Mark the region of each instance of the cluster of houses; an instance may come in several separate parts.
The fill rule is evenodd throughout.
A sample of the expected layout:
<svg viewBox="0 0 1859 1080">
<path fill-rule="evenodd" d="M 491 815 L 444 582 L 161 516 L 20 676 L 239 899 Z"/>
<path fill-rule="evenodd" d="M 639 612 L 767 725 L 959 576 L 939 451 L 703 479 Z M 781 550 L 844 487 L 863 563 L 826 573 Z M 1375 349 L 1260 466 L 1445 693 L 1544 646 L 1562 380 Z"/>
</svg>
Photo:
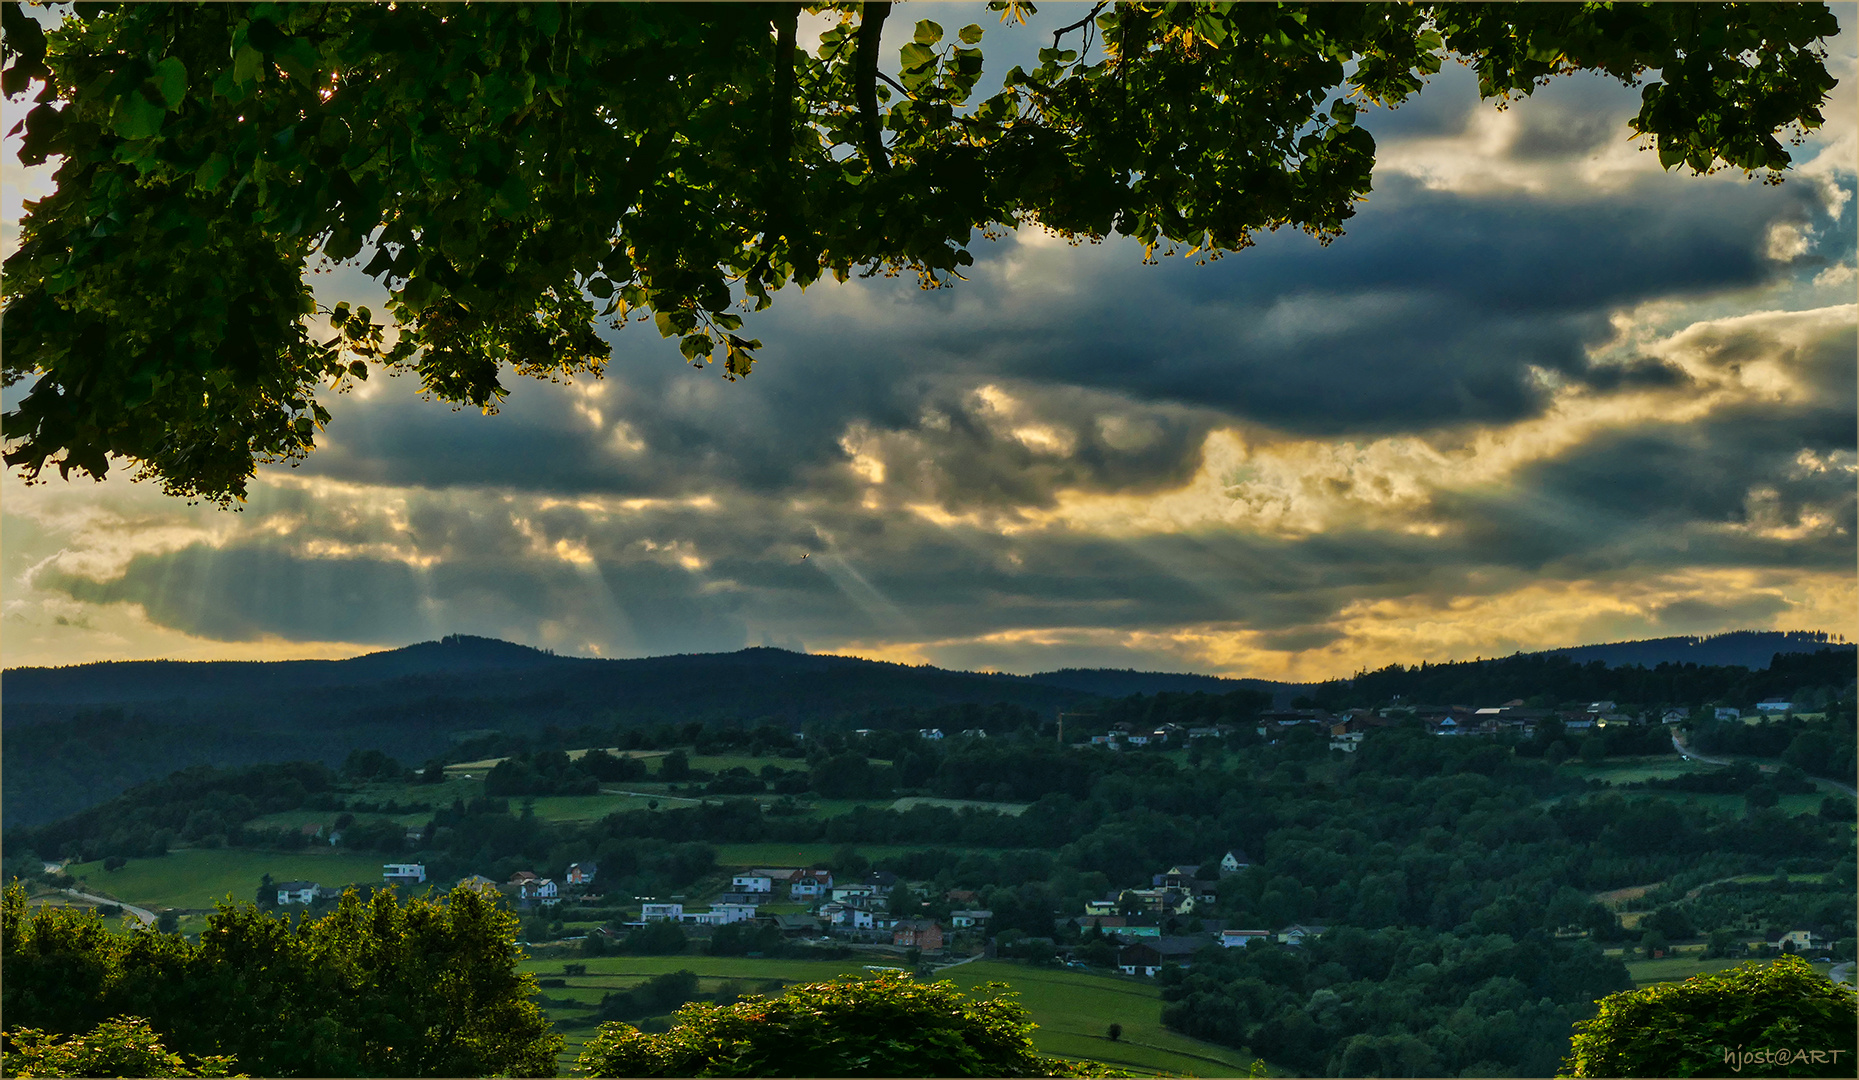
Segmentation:
<svg viewBox="0 0 1859 1080">
<path fill-rule="evenodd" d="M 344 890 L 340 887 L 323 886 L 314 881 L 289 881 L 276 884 L 276 898 L 279 905 L 309 905 L 321 900 L 338 898 Z M 420 884 L 426 881 L 425 865 L 416 863 L 388 863 L 383 866 L 383 884 L 389 886 Z"/>
<path fill-rule="evenodd" d="M 1419 719 L 1440 736 L 1488 736 L 1510 732 L 1528 738 L 1540 723 L 1552 718 L 1561 721 L 1565 731 L 1580 732 L 1617 725 L 1679 724 L 1690 718 L 1692 710 L 1684 707 L 1666 708 L 1657 715 L 1629 715 L 1613 701 L 1596 701 L 1574 709 L 1529 708 L 1521 699 L 1494 706 L 1435 705 L 1391 706 L 1376 710 L 1357 708 L 1335 713 L 1318 708 L 1274 709 L 1258 714 L 1253 730 L 1271 743 L 1293 730 L 1307 725 L 1328 739 L 1331 749 L 1353 754 L 1370 729 L 1403 724 L 1411 716 Z M 1233 724 L 1186 726 L 1171 723 L 1154 726 L 1122 722 L 1080 744 L 1111 749 L 1185 745 L 1200 738 L 1225 737 L 1237 730 Z M 1747 715 L 1739 708 L 1713 707 L 1715 719 L 1747 719 L 1790 714 L 1794 704 L 1785 698 L 1770 698 L 1757 703 Z"/>
<path fill-rule="evenodd" d="M 1326 932 L 1327 927 L 1296 924 L 1277 930 L 1228 927 L 1223 920 L 1202 919 L 1200 933 L 1166 935 L 1161 925 L 1137 922 L 1147 917 L 1157 919 L 1192 915 L 1197 904 L 1206 906 L 1214 899 L 1214 882 L 1202 877 L 1200 864 L 1182 864 L 1153 875 L 1149 888 L 1129 889 L 1102 899 L 1086 901 L 1084 913 L 1070 921 L 1082 928 L 1097 928 L 1116 946 L 1116 966 L 1126 974 L 1153 976 L 1168 962 L 1188 968 L 1191 956 L 1202 947 L 1214 944 L 1229 948 L 1271 943 L 1292 947 Z M 1226 852 L 1216 863 L 1216 879 L 1238 873 L 1251 865 L 1245 853 L 1237 849 Z"/>
<path fill-rule="evenodd" d="M 729 890 L 710 903 L 708 911 L 687 911 L 682 903 L 646 903 L 635 925 L 664 921 L 713 926 L 766 918 L 787 937 L 827 935 L 932 952 L 944 949 L 946 932 L 938 920 L 899 917 L 883 910 L 899 881 L 894 873 L 877 870 L 855 881 L 837 881 L 828 869 L 778 868 L 755 868 L 733 875 Z M 758 908 L 782 899 L 815 905 L 813 913 L 758 916 Z M 984 927 L 991 914 L 983 910 L 954 911 L 951 921 L 955 928 Z"/>
</svg>

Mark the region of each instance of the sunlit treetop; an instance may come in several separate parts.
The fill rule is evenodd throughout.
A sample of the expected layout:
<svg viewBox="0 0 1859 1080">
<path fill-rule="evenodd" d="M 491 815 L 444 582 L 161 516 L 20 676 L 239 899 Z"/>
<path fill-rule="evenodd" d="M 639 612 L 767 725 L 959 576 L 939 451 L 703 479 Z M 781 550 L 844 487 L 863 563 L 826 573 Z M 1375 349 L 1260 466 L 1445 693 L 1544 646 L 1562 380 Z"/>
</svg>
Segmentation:
<svg viewBox="0 0 1859 1080">
<path fill-rule="evenodd" d="M 1739 168 L 1775 181 L 1832 87 L 1822 43 L 1838 26 L 1824 4 L 1097 4 L 981 99 L 983 25 L 892 27 L 898 76 L 879 71 L 888 4 L 81 4 L 48 33 L 16 3 L 5 3 L 5 92 L 33 98 L 22 125 L 24 162 L 58 161 L 55 193 L 28 206 L 18 251 L 5 262 L 5 383 L 29 386 L 3 421 L 7 463 L 32 481 L 48 467 L 102 477 L 117 458 L 178 496 L 240 500 L 258 463 L 302 460 L 329 415 L 317 396 L 367 377 L 372 365 L 415 372 L 429 397 L 494 412 L 507 370 L 555 380 L 600 371 L 611 351 L 597 329 L 647 317 L 693 362 L 745 377 L 760 343 L 738 333 L 786 284 L 911 271 L 929 288 L 959 280 L 975 236 L 1032 223 L 1083 241 L 1125 235 L 1156 251 L 1211 257 L 1249 247 L 1259 232 L 1293 226 L 1329 243 L 1370 189 L 1376 143 L 1356 121 L 1359 102 L 1398 106 L 1449 58 L 1475 66 L 1482 96 L 1502 104 L 1559 75 L 1591 69 L 1642 88 L 1642 109 L 1630 124 L 1666 168 Z M 311 274 L 348 261 L 387 288 L 385 313 L 343 302 L 319 309 Z M 802 11 L 837 16 L 812 51 L 796 45 Z M 1032 3 L 995 3 L 1005 33 L 1021 33 Z"/>
</svg>

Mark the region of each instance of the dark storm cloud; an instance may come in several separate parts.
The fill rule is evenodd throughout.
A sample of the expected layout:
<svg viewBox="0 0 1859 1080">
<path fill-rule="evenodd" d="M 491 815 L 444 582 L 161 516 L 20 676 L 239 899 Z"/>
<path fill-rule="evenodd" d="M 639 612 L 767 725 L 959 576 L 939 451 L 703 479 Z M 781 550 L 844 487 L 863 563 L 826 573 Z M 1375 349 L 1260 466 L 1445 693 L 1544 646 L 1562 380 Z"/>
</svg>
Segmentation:
<svg viewBox="0 0 1859 1080">
<path fill-rule="evenodd" d="M 1146 268 L 1130 243 L 1071 249 L 1039 238 L 976 243 L 972 280 L 938 292 L 883 278 L 784 293 L 744 329 L 768 343 L 752 376 L 734 385 L 684 364 L 647 324 L 616 332 L 609 376 L 596 392 L 519 380 L 499 417 L 419 402 L 409 379 L 338 401 L 327 444 L 298 472 L 259 484 L 237 535 L 132 557 L 117 570 L 40 568 L 32 585 L 91 604 L 140 603 L 154 623 L 215 640 L 405 641 L 464 631 L 616 656 L 732 648 L 764 640 L 794 647 L 936 642 L 939 662 L 1027 670 L 1069 663 L 1180 669 L 1180 653 L 1127 636 L 1218 624 L 1246 629 L 1262 650 L 1321 650 L 1346 636 L 1344 613 L 1380 601 L 1432 612 L 1540 583 L 1631 581 L 1700 568 L 1850 572 L 1854 531 L 1855 338 L 1850 325 L 1778 350 L 1773 325 L 1728 320 L 1685 346 L 1639 342 L 1590 360 L 1617 332 L 1613 317 L 1643 301 L 1709 302 L 1798 273 L 1807 259 L 1850 258 L 1853 199 L 1832 226 L 1809 184 L 1762 185 L 1654 174 L 1606 191 L 1436 190 L 1387 168 L 1345 236 L 1326 248 L 1290 232 L 1203 267 L 1176 259 Z M 1123 530 L 1115 514 L 1068 526 L 1063 497 L 1160 495 L 1198 480 L 1210 432 L 1234 428 L 1263 456 L 1279 438 L 1325 440 L 1343 459 L 1388 436 L 1422 436 L 1447 465 L 1415 452 L 1417 495 L 1389 510 L 1364 510 L 1381 476 L 1339 467 L 1310 498 L 1343 506 L 1307 531 L 1214 514 L 1164 528 Z M 1704 419 L 1671 424 L 1655 409 L 1598 425 L 1497 475 L 1468 481 L 1452 473 L 1479 435 L 1543 415 L 1569 386 L 1592 399 L 1656 398 L 1675 411 L 1768 364 L 1795 390 L 1731 395 Z M 1609 149 L 1638 95 L 1600 80 L 1563 80 L 1512 108 L 1517 131 L 1493 161 L 1549 171 Z M 1407 108 L 1363 118 L 1386 150 L 1414 140 L 1469 138 L 1482 113 L 1465 72 L 1450 68 Z M 1784 601 L 1764 595 L 1660 599 L 1646 617 L 1678 634 L 1773 618 Z M 1789 266 L 1765 257 L 1771 224 L 1811 224 L 1814 253 Z M 1215 476 L 1208 498 L 1231 497 L 1241 477 Z M 952 30 L 968 19 L 926 12 Z"/>
</svg>

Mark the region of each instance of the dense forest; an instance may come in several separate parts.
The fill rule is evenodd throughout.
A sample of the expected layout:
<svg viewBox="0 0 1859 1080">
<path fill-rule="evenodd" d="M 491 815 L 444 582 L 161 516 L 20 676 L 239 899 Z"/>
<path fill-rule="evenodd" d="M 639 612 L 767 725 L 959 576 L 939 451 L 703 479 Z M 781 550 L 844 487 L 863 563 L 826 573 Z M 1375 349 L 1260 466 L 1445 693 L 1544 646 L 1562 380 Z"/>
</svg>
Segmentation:
<svg viewBox="0 0 1859 1080">
<path fill-rule="evenodd" d="M 1367 707 L 1392 702 L 1490 706 L 1517 699 L 1545 707 L 1564 702 L 1617 701 L 1648 709 L 1721 703 L 1747 708 L 1762 699 L 1778 695 L 1792 700 L 1801 711 L 1825 705 L 1853 685 L 1856 660 L 1851 646 L 1775 655 L 1765 669 L 1671 663 L 1611 667 L 1599 660 L 1581 663 L 1560 654 L 1531 654 L 1464 663 L 1396 665 L 1321 684 L 1308 693 L 1314 702 L 1328 708 Z"/>
</svg>

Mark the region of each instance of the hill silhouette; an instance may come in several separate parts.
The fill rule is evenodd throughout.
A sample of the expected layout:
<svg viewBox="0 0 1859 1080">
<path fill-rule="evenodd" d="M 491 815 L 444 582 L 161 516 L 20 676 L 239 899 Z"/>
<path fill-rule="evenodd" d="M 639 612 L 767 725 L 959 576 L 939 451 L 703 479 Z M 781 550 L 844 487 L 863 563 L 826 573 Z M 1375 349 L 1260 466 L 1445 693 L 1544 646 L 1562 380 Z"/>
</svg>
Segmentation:
<svg viewBox="0 0 1859 1080">
<path fill-rule="evenodd" d="M 624 659 L 569 657 L 490 638 L 457 635 L 342 660 L 105 662 L 50 668 L 17 668 L 0 673 L 6 744 L 2 813 L 10 823 L 46 822 L 106 800 L 131 786 L 194 764 L 225 766 L 298 759 L 338 763 L 353 749 L 378 749 L 417 765 L 464 738 L 492 731 L 519 734 L 687 722 L 798 727 L 809 722 L 850 723 L 883 710 L 1006 703 L 1049 715 L 1101 699 L 1167 692 L 1221 694 L 1243 689 L 1268 691 L 1280 705 L 1310 686 L 1197 674 L 1068 668 L 1027 676 L 975 673 L 760 647 L 733 652 Z M 1822 634 L 1743 631 L 1709 638 L 1679 637 L 1546 651 L 1582 664 L 1728 663 L 1762 669 L 1776 653 L 1853 649 Z"/>
</svg>

